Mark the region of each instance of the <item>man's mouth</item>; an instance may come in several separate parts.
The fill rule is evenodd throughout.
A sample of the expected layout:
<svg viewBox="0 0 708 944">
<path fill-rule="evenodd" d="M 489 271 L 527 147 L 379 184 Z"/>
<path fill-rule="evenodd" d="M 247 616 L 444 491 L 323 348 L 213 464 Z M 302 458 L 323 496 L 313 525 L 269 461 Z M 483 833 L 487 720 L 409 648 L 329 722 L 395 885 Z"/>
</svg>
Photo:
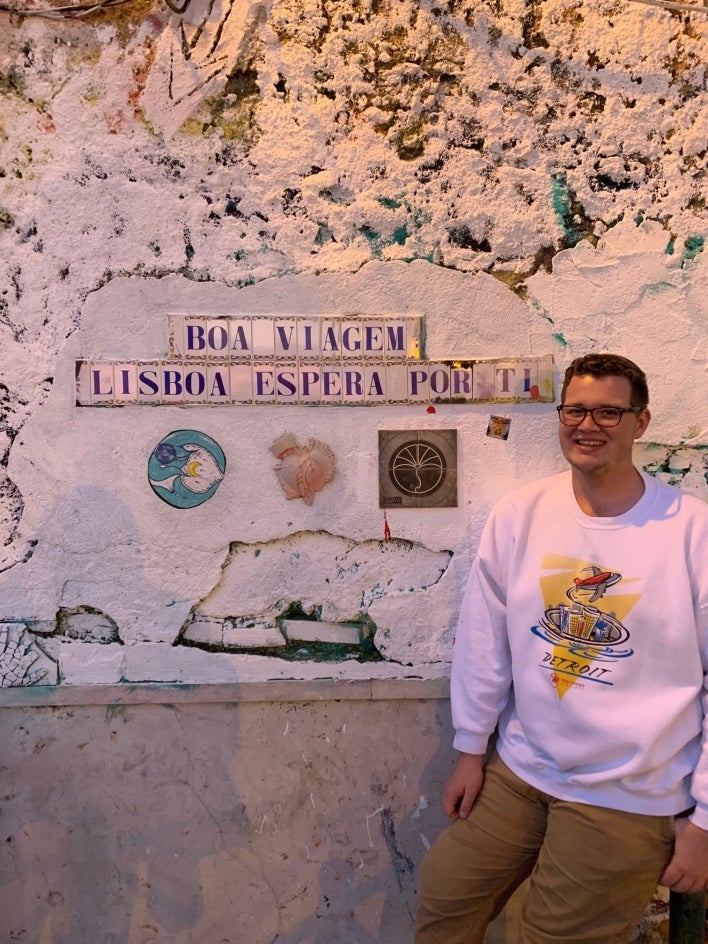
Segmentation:
<svg viewBox="0 0 708 944">
<path fill-rule="evenodd" d="M 604 445 L 604 441 L 600 440 L 585 438 L 581 439 L 576 437 L 575 441 L 576 445 L 587 447 L 598 447 Z"/>
</svg>

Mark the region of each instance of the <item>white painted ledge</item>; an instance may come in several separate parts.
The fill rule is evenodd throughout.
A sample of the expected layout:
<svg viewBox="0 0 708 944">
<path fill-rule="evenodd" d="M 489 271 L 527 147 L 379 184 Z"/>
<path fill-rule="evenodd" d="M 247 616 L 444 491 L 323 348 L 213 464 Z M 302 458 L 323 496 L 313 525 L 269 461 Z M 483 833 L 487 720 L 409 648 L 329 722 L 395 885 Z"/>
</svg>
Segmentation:
<svg viewBox="0 0 708 944">
<path fill-rule="evenodd" d="M 11 687 L 0 689 L 0 707 L 42 707 L 96 705 L 180 704 L 279 702 L 413 700 L 449 699 L 449 680 L 444 677 L 432 678 L 370 679 L 295 679 L 214 684 L 125 683 L 108 685 L 72 685 Z"/>
</svg>

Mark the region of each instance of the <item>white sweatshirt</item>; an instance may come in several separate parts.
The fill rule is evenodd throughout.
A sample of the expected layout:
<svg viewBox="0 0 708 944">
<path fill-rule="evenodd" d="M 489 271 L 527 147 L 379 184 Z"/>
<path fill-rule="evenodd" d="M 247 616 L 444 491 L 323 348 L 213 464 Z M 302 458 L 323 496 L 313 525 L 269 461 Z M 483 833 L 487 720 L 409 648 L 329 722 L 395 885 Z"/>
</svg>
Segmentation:
<svg viewBox="0 0 708 944">
<path fill-rule="evenodd" d="M 483 753 L 498 723 L 498 751 L 507 765 L 526 782 L 556 798 L 646 814 L 672 815 L 697 805 L 691 820 L 708 830 L 708 531 L 708 505 L 644 474 L 645 494 L 629 512 L 613 518 L 589 517 L 580 510 L 572 492 L 570 471 L 514 491 L 495 506 L 486 525 L 464 596 L 454 647 L 451 686 L 455 747 L 464 753 Z"/>
</svg>

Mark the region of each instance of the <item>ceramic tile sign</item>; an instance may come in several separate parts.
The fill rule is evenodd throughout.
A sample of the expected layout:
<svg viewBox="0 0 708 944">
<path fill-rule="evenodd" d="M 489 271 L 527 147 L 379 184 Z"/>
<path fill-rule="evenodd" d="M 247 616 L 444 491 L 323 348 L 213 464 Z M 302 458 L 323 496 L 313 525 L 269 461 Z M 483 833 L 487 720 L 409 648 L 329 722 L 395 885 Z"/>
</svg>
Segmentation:
<svg viewBox="0 0 708 944">
<path fill-rule="evenodd" d="M 400 507 L 406 508 L 457 507 L 457 431 L 453 429 L 423 430 L 379 430 L 379 506 L 383 508 Z"/>
<path fill-rule="evenodd" d="M 552 402 L 554 398 L 552 374 L 552 354 L 464 360 L 454 359 L 427 360 L 423 356 L 424 325 L 421 316 L 341 316 L 322 317 L 278 316 L 205 316 L 173 314 L 169 316 L 169 352 L 167 358 L 139 361 L 80 360 L 76 362 L 76 402 L 77 406 L 110 407 L 138 405 L 363 405 L 485 402 Z"/>
<path fill-rule="evenodd" d="M 181 509 L 191 508 L 202 504 L 214 495 L 225 474 L 226 460 L 223 451 L 216 441 L 201 431 L 183 429 L 171 432 L 156 445 L 148 460 L 148 481 L 156 495 L 171 506 Z"/>
</svg>

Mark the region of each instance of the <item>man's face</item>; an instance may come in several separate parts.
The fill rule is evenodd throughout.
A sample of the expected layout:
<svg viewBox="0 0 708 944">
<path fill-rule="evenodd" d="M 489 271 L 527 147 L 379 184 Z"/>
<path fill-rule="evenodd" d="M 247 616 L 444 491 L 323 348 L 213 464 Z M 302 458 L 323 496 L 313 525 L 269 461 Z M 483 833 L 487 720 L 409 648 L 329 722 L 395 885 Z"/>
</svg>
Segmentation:
<svg viewBox="0 0 708 944">
<path fill-rule="evenodd" d="M 634 413 L 623 414 L 619 424 L 613 427 L 600 427 L 588 413 L 578 426 L 565 426 L 559 422 L 559 440 L 564 456 L 574 470 L 594 477 L 616 471 L 629 471 L 632 467 L 632 443 L 643 434 L 650 420 L 650 412 L 645 409 L 638 414 Z M 596 378 L 589 375 L 573 376 L 567 387 L 563 405 L 578 406 L 587 409 L 604 406 L 630 407 L 631 385 L 627 378 L 620 376 Z"/>
</svg>

